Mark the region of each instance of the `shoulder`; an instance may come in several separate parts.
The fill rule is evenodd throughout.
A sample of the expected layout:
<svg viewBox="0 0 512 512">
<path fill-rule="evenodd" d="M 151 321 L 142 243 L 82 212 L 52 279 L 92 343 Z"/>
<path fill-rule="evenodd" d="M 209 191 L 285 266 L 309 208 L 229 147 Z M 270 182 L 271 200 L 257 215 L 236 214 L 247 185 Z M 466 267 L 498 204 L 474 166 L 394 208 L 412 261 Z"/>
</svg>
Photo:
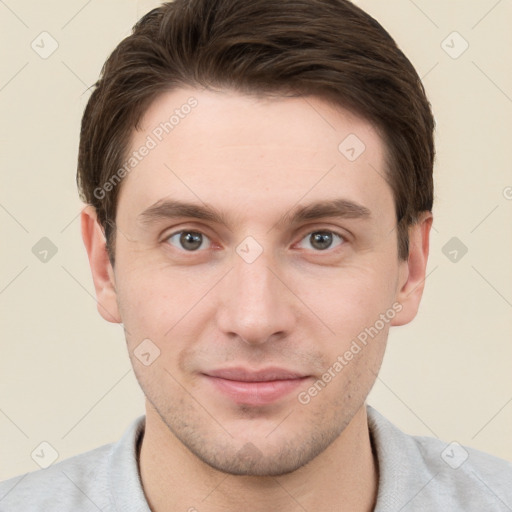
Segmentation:
<svg viewBox="0 0 512 512">
<path fill-rule="evenodd" d="M 427 467 L 436 475 L 438 489 L 456 496 L 463 501 L 483 502 L 488 506 L 492 505 L 496 507 L 487 510 L 511 510 L 507 507 L 512 507 L 512 463 L 500 458 L 467 446 L 462 445 L 455 441 L 447 443 L 435 438 L 419 436 L 411 436 Z"/>
<path fill-rule="evenodd" d="M 149 508 L 145 499 L 138 471 L 138 447 L 143 436 L 145 424 L 145 416 L 140 416 L 132 422 L 118 441 L 104 445 L 54 464 L 47 468 L 28 473 L 0 482 L 0 512 L 59 512 L 71 510 L 75 512 L 94 510 L 109 512 L 120 510 L 127 512 L 149 512 Z"/>
<path fill-rule="evenodd" d="M 379 465 L 379 487 L 376 511 L 384 512 L 398 507 L 402 512 L 413 511 L 449 510 L 454 511 L 512 511 L 512 464 L 508 461 L 455 442 L 445 442 L 436 438 L 424 436 L 414 436 L 404 433 L 374 409 L 368 406 L 368 423 Z"/>
<path fill-rule="evenodd" d="M 94 509 L 94 504 L 101 510 L 106 511 L 111 510 L 111 504 L 106 490 L 107 463 L 110 458 L 113 444 L 108 444 L 79 455 L 74 456 L 48 467 L 11 478 L 0 483 L 0 511 L 5 512 L 22 512 L 64 510 L 71 506 L 75 511 Z"/>
</svg>

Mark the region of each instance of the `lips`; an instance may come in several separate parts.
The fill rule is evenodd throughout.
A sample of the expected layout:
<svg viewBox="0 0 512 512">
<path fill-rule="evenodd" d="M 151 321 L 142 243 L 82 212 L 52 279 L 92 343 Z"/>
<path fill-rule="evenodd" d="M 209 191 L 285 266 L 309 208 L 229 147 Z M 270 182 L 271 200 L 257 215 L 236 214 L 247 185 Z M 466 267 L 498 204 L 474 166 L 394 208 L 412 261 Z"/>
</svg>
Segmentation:
<svg viewBox="0 0 512 512">
<path fill-rule="evenodd" d="M 257 370 L 239 368 L 227 368 L 209 371 L 203 375 L 212 386 L 216 392 L 221 394 L 238 404 L 251 405 L 263 405 L 272 403 L 286 396 L 311 377 L 295 371 L 281 368 L 273 367 Z"/>
<path fill-rule="evenodd" d="M 261 382 L 281 380 L 287 380 L 300 378 L 305 376 L 305 375 L 292 371 L 274 367 L 254 371 L 242 368 L 229 368 L 210 371 L 206 375 L 235 381 L 254 382 Z"/>
</svg>

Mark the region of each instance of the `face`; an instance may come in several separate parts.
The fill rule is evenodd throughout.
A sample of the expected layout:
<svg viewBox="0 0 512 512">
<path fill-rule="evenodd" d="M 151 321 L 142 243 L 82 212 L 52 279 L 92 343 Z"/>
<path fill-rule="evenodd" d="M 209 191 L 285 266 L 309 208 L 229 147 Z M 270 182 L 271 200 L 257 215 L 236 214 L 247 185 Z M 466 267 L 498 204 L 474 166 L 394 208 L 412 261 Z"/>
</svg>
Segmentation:
<svg viewBox="0 0 512 512">
<path fill-rule="evenodd" d="M 118 201 L 115 270 L 110 270 L 111 294 L 102 296 L 111 321 L 122 321 L 135 374 L 149 402 L 148 422 L 152 413 L 182 444 L 210 466 L 231 474 L 280 475 L 301 467 L 330 446 L 361 408 L 374 382 L 382 360 L 390 325 L 401 324 L 416 313 L 417 302 L 405 298 L 404 288 L 409 276 L 408 264 L 398 259 L 393 195 L 385 178 L 385 146 L 372 125 L 317 98 L 255 98 L 227 91 L 180 89 L 163 95 L 153 103 L 131 141 L 131 152 L 138 151 L 138 162 L 123 180 Z"/>
</svg>

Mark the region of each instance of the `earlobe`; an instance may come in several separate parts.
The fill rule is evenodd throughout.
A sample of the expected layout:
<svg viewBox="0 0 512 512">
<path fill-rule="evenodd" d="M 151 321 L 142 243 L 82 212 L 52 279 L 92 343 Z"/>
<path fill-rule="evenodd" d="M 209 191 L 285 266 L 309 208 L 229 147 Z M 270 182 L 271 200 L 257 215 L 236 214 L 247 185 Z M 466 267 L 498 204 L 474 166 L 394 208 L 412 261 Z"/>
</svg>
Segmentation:
<svg viewBox="0 0 512 512">
<path fill-rule="evenodd" d="M 105 236 L 97 218 L 96 212 L 93 206 L 89 205 L 82 210 L 81 217 L 81 224 L 82 238 L 87 252 L 95 288 L 97 300 L 97 307 L 98 311 L 105 320 L 114 323 L 121 323 L 121 319 L 118 308 L 115 284 L 115 275 L 107 253 Z"/>
<path fill-rule="evenodd" d="M 391 324 L 395 326 L 404 325 L 412 321 L 417 313 L 423 292 L 424 288 L 429 251 L 429 240 L 433 217 L 431 212 L 423 212 L 417 223 L 409 228 L 409 256 L 407 261 L 401 263 L 401 267 L 397 293 L 397 300 L 402 306 L 401 311 L 396 315 Z"/>
</svg>

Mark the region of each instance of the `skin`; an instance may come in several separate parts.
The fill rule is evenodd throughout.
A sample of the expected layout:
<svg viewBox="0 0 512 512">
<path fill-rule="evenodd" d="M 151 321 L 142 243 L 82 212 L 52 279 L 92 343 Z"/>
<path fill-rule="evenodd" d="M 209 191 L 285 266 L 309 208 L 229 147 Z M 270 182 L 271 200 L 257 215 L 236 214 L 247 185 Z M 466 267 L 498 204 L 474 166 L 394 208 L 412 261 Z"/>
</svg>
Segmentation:
<svg viewBox="0 0 512 512">
<path fill-rule="evenodd" d="M 101 315 L 110 322 L 123 322 L 134 372 L 146 397 L 146 427 L 140 454 L 140 470 L 145 493 L 153 512 L 192 510 L 205 511 L 235 510 L 258 511 L 332 510 L 373 511 L 378 487 L 378 469 L 368 430 L 365 402 L 381 367 L 390 325 L 403 325 L 415 318 L 423 291 L 432 215 L 427 211 L 410 230 L 410 255 L 406 262 L 398 259 L 393 193 L 385 179 L 385 147 L 377 131 L 368 122 L 318 98 L 254 97 L 225 90 L 178 89 L 161 95 L 152 103 L 130 143 L 133 151 L 141 146 L 156 127 L 192 95 L 199 103 L 123 180 L 118 201 L 115 268 L 108 261 L 103 233 L 90 206 L 82 212 L 82 234 L 89 258 Z M 309 376 L 292 392 L 267 405 L 239 404 L 216 389 L 202 372 L 234 366 L 257 369 L 275 365 Z M 369 208 L 370 218 L 327 217 L 294 225 L 278 223 L 279 219 L 299 205 L 341 197 Z M 337 375 L 306 404 L 299 403 L 298 393 L 309 389 L 365 329 L 373 324 L 397 302 L 402 308 Z M 144 226 L 139 214 L 160 200 L 169 198 L 213 206 L 224 214 L 227 225 L 186 217 L 160 219 Z M 349 161 L 337 147 L 350 134 L 356 134 L 367 148 L 355 161 Z M 133 353 L 145 338 L 159 348 L 161 354 L 147 367 Z M 250 264 L 235 250 L 250 235 L 264 251 Z M 198 249 L 189 250 L 180 243 L 180 229 L 204 234 Z M 321 251 L 311 234 L 331 230 L 331 246 Z"/>
</svg>

